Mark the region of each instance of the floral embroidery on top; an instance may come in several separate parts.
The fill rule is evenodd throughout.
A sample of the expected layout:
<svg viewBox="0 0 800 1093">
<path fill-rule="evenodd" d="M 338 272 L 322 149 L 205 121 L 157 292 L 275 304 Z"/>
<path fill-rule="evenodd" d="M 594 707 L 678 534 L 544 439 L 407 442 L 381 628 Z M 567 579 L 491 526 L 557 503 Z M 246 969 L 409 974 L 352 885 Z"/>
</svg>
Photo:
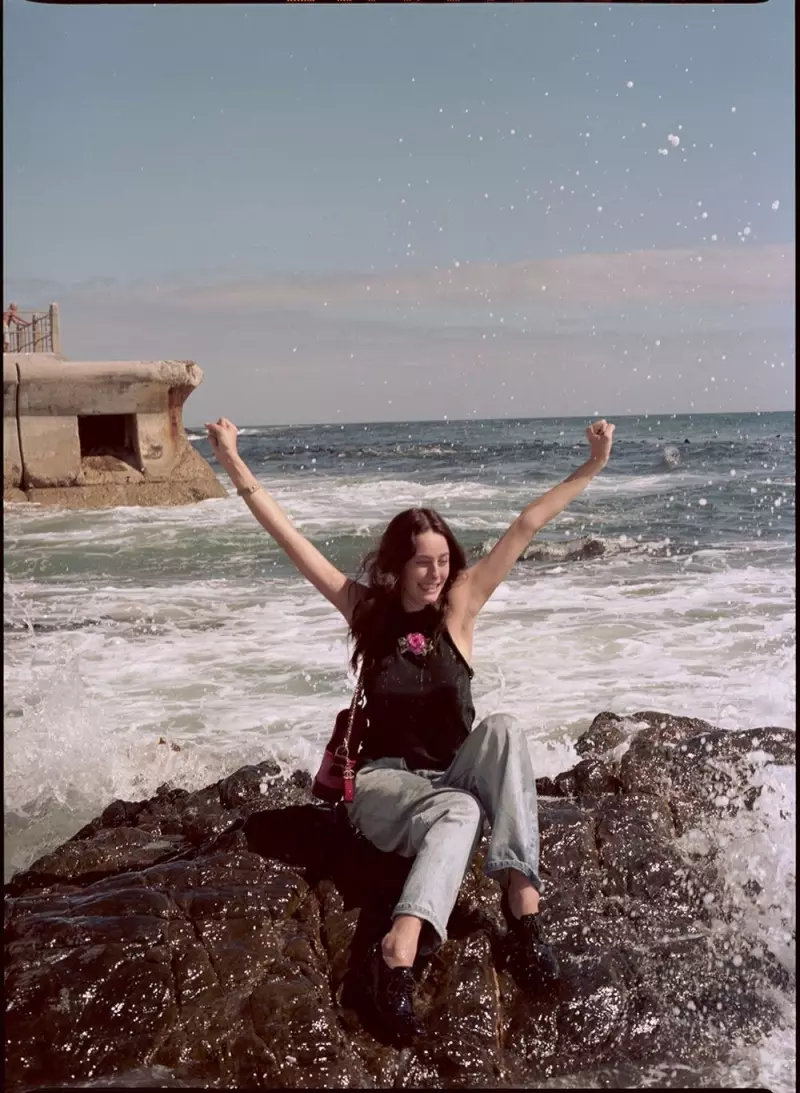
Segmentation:
<svg viewBox="0 0 800 1093">
<path fill-rule="evenodd" d="M 415 632 L 398 638 L 398 645 L 401 653 L 409 652 L 417 656 L 424 656 L 431 652 L 433 648 L 433 642 L 420 632 Z"/>
</svg>

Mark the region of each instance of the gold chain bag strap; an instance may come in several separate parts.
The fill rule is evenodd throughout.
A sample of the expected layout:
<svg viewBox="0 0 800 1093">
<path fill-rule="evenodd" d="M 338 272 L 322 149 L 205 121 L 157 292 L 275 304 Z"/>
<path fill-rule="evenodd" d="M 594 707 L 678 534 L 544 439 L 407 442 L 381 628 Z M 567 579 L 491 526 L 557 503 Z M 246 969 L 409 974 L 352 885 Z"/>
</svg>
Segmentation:
<svg viewBox="0 0 800 1093">
<path fill-rule="evenodd" d="M 343 800 L 348 803 L 353 802 L 354 796 L 355 772 L 355 760 L 350 753 L 351 743 L 355 745 L 353 750 L 357 752 L 360 741 L 360 734 L 357 742 L 353 739 L 356 720 L 363 691 L 363 670 L 360 666 L 356 684 L 349 711 L 347 727 L 343 743 L 336 753 L 344 760 L 343 779 Z"/>
<path fill-rule="evenodd" d="M 366 717 L 361 702 L 363 695 L 363 665 L 359 671 L 349 709 L 341 710 L 336 718 L 333 732 L 324 752 L 322 761 L 312 784 L 312 792 L 315 797 L 333 804 L 342 799 L 349 804 L 354 798 L 356 759 L 366 722 Z"/>
</svg>

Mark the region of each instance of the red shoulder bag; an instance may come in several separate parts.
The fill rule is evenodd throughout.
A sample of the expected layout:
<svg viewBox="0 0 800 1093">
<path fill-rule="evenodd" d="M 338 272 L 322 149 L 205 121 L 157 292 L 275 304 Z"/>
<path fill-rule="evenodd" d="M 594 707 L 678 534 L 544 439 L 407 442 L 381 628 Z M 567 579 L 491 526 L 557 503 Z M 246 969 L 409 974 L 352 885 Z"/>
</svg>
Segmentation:
<svg viewBox="0 0 800 1093">
<path fill-rule="evenodd" d="M 363 668 L 360 668 L 349 709 L 342 710 L 337 714 L 332 735 L 325 749 L 321 763 L 312 784 L 312 795 L 331 804 L 343 800 L 348 804 L 354 800 L 355 776 L 358 764 L 357 759 L 367 722 L 365 709 L 361 701 L 363 694 Z"/>
</svg>

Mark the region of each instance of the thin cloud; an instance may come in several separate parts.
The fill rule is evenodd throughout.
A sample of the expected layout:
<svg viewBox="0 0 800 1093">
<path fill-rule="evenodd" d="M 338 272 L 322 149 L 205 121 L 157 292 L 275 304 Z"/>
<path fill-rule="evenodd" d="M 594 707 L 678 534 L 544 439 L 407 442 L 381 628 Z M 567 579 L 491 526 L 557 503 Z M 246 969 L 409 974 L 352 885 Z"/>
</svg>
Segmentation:
<svg viewBox="0 0 800 1093">
<path fill-rule="evenodd" d="M 440 307 L 465 312 L 491 304 L 504 307 L 547 306 L 605 307 L 620 303 L 752 304 L 791 303 L 795 293 L 795 249 L 792 243 L 784 245 L 706 247 L 695 249 L 648 250 L 614 254 L 584 254 L 555 259 L 506 263 L 454 263 L 448 267 L 397 275 L 344 274 L 325 277 L 272 278 L 201 286 L 174 286 L 159 293 L 162 300 L 190 308 L 275 309 L 322 310 L 341 307 L 356 308 L 364 315 L 374 308 Z"/>
<path fill-rule="evenodd" d="M 28 306 L 41 306 L 44 297 L 107 306 L 137 302 L 159 310 L 240 314 L 298 312 L 384 324 L 450 326 L 504 315 L 578 326 L 605 309 L 624 316 L 626 308 L 692 308 L 793 307 L 795 292 L 795 244 L 757 245 L 744 243 L 737 247 L 724 245 L 690 249 L 643 250 L 623 253 L 571 255 L 556 259 L 502 263 L 454 262 L 451 266 L 403 273 L 365 274 L 347 273 L 324 276 L 279 276 L 257 279 L 198 284 L 172 282 L 124 284 L 106 279 L 61 288 L 51 282 L 20 282 L 8 277 L 18 297 L 36 301 Z"/>
</svg>

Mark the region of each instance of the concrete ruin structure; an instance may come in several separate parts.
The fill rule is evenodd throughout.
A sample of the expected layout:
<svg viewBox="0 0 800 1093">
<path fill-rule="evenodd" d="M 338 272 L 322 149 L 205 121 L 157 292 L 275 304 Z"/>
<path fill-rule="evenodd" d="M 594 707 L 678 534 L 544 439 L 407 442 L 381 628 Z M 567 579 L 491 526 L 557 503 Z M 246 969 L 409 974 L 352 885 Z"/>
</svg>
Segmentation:
<svg viewBox="0 0 800 1093">
<path fill-rule="evenodd" d="M 212 469 L 187 439 L 182 420 L 182 408 L 187 398 L 202 381 L 203 371 L 192 361 L 119 361 L 81 362 L 68 360 L 58 352 L 3 352 L 3 395 L 4 501 L 25 501 L 68 508 L 103 508 L 134 505 L 161 506 L 186 504 L 227 495 Z"/>
</svg>

